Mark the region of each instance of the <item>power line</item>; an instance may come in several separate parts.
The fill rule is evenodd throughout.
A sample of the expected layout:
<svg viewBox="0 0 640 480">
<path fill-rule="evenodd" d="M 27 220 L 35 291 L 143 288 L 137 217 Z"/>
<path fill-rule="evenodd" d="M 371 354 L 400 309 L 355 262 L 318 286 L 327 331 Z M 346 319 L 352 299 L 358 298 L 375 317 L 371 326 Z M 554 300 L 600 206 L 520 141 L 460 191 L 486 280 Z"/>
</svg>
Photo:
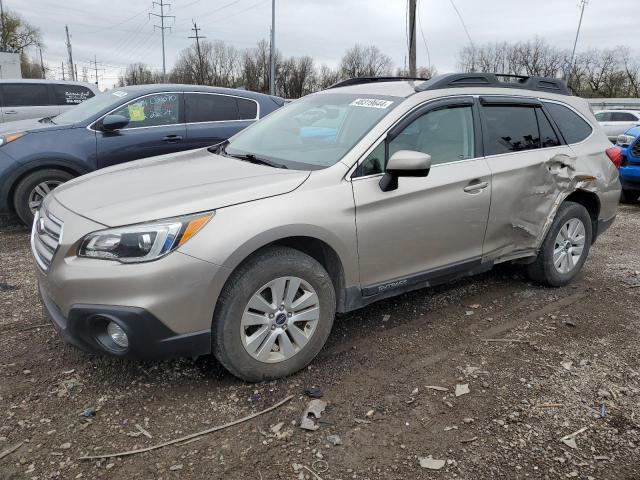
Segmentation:
<svg viewBox="0 0 640 480">
<path fill-rule="evenodd" d="M 418 1 L 418 20 L 421 33 L 427 56 L 427 63 L 428 63 L 427 67 L 430 68 L 431 66 L 431 61 L 430 52 L 422 24 L 421 17 L 421 13 L 419 0 Z"/>
<path fill-rule="evenodd" d="M 166 71 L 165 43 L 165 29 L 171 29 L 171 27 L 166 27 L 164 23 L 164 18 L 173 18 L 175 23 L 175 16 L 171 15 L 164 15 L 164 7 L 169 7 L 172 5 L 163 1 L 165 0 L 160 0 L 159 2 L 155 1 L 151 2 L 153 7 L 156 5 L 160 6 L 160 14 L 150 12 L 148 16 L 155 16 L 160 18 L 161 24 L 160 26 L 154 24 L 154 31 L 156 27 L 161 30 L 162 38 L 162 49 L 163 71 L 163 81 L 167 82 Z"/>
<path fill-rule="evenodd" d="M 459 19 L 462 25 L 468 39 L 471 47 L 474 48 L 474 44 L 463 18 L 461 14 L 453 0 L 449 0 Z"/>
</svg>

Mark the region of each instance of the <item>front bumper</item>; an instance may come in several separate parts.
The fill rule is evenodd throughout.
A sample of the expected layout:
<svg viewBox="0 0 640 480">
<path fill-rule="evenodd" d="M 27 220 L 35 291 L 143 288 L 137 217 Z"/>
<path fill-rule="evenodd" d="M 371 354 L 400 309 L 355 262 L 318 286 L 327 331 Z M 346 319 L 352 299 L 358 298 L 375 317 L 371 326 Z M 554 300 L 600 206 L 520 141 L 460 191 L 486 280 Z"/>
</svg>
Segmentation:
<svg viewBox="0 0 640 480">
<path fill-rule="evenodd" d="M 77 257 L 78 246 L 86 234 L 105 227 L 77 215 L 64 207 L 49 194 L 42 208 L 56 217 L 60 224 L 60 242 L 48 265 L 36 265 L 40 293 L 46 311 L 66 341 L 84 350 L 131 358 L 160 358 L 170 356 L 195 356 L 210 353 L 210 335 L 214 309 L 220 292 L 229 273 L 227 269 L 176 251 L 156 261 L 143 263 L 123 264 L 109 261 Z M 106 327 L 110 320 L 117 323 L 129 336 L 129 347 L 125 350 L 114 348 L 115 344 L 105 341 Z"/>
<path fill-rule="evenodd" d="M 211 329 L 187 334 L 177 334 L 157 319 L 154 315 L 142 308 L 117 306 L 93 305 L 72 305 L 67 318 L 39 284 L 39 291 L 45 312 L 62 338 L 68 343 L 90 353 L 108 354 L 119 357 L 142 359 L 205 355 L 211 353 Z M 121 348 L 114 344 L 106 333 L 106 325 L 112 321 L 117 323 L 126 334 L 129 340 L 129 348 Z"/>
</svg>

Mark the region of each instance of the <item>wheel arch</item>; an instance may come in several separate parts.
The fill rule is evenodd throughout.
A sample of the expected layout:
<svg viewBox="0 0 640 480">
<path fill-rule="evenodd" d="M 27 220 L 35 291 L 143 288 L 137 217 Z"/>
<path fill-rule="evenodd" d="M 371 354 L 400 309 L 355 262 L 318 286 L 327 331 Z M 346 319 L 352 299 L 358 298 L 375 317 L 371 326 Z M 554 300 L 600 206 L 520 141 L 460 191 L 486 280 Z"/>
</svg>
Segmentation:
<svg viewBox="0 0 640 480">
<path fill-rule="evenodd" d="M 592 244 L 597 237 L 598 222 L 601 206 L 600 200 L 597 194 L 587 190 L 577 189 L 566 197 L 564 201 L 569 201 L 580 204 L 585 207 L 591 217 L 592 229 Z"/>
<path fill-rule="evenodd" d="M 88 170 L 84 169 L 70 162 L 62 160 L 47 160 L 45 161 L 39 161 L 36 163 L 30 163 L 22 167 L 14 178 L 7 192 L 7 204 L 11 210 L 15 213 L 14 195 L 16 189 L 20 182 L 29 175 L 40 170 L 55 169 L 63 171 L 76 177 L 90 172 Z"/>
<path fill-rule="evenodd" d="M 233 267 L 226 279 L 225 284 L 229 281 L 235 271 L 248 261 L 266 249 L 276 246 L 288 247 L 297 250 L 310 256 L 323 266 L 329 275 L 334 286 L 336 297 L 336 311 L 341 312 L 346 311 L 346 278 L 344 265 L 337 251 L 326 241 L 314 236 L 302 235 L 292 235 L 274 239 L 255 248 L 235 265 Z"/>
</svg>

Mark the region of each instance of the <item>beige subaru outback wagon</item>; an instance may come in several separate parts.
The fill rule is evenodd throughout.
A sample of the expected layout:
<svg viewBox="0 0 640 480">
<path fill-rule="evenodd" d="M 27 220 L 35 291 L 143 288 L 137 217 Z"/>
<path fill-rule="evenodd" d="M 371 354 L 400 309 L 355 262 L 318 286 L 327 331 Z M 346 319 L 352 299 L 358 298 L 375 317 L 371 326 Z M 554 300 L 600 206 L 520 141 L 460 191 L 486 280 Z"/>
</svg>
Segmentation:
<svg viewBox="0 0 640 480">
<path fill-rule="evenodd" d="M 346 312 L 393 295 L 482 272 L 501 262 L 518 261 L 534 281 L 553 287 L 569 284 L 581 269 L 596 238 L 611 225 L 617 212 L 620 184 L 611 145 L 584 100 L 571 95 L 561 80 L 533 77 L 509 77 L 492 74 L 450 74 L 424 81 L 381 78 L 352 79 L 289 104 L 223 143 L 214 147 L 146 159 L 92 173 L 60 186 L 47 196 L 34 222 L 31 240 L 44 307 L 65 340 L 87 351 L 138 358 L 213 354 L 232 374 L 252 382 L 293 374 L 313 360 L 329 336 L 336 312 Z"/>
</svg>

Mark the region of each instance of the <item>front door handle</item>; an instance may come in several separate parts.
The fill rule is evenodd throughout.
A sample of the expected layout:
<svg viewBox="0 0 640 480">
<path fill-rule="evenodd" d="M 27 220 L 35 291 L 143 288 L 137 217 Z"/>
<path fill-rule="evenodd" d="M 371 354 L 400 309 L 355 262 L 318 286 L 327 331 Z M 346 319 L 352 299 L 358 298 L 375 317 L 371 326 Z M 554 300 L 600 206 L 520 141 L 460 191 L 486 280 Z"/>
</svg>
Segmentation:
<svg viewBox="0 0 640 480">
<path fill-rule="evenodd" d="M 18 111 L 14 110 L 10 110 L 8 111 L 4 111 L 5 114 L 9 115 L 13 115 L 18 113 Z"/>
<path fill-rule="evenodd" d="M 162 138 L 162 141 L 169 143 L 176 143 L 182 141 L 182 139 L 183 137 L 179 135 L 169 135 Z"/>
<path fill-rule="evenodd" d="M 474 194 L 479 193 L 485 189 L 489 186 L 489 182 L 478 182 L 476 183 L 472 183 L 468 185 L 463 189 L 465 193 L 470 193 Z"/>
</svg>

